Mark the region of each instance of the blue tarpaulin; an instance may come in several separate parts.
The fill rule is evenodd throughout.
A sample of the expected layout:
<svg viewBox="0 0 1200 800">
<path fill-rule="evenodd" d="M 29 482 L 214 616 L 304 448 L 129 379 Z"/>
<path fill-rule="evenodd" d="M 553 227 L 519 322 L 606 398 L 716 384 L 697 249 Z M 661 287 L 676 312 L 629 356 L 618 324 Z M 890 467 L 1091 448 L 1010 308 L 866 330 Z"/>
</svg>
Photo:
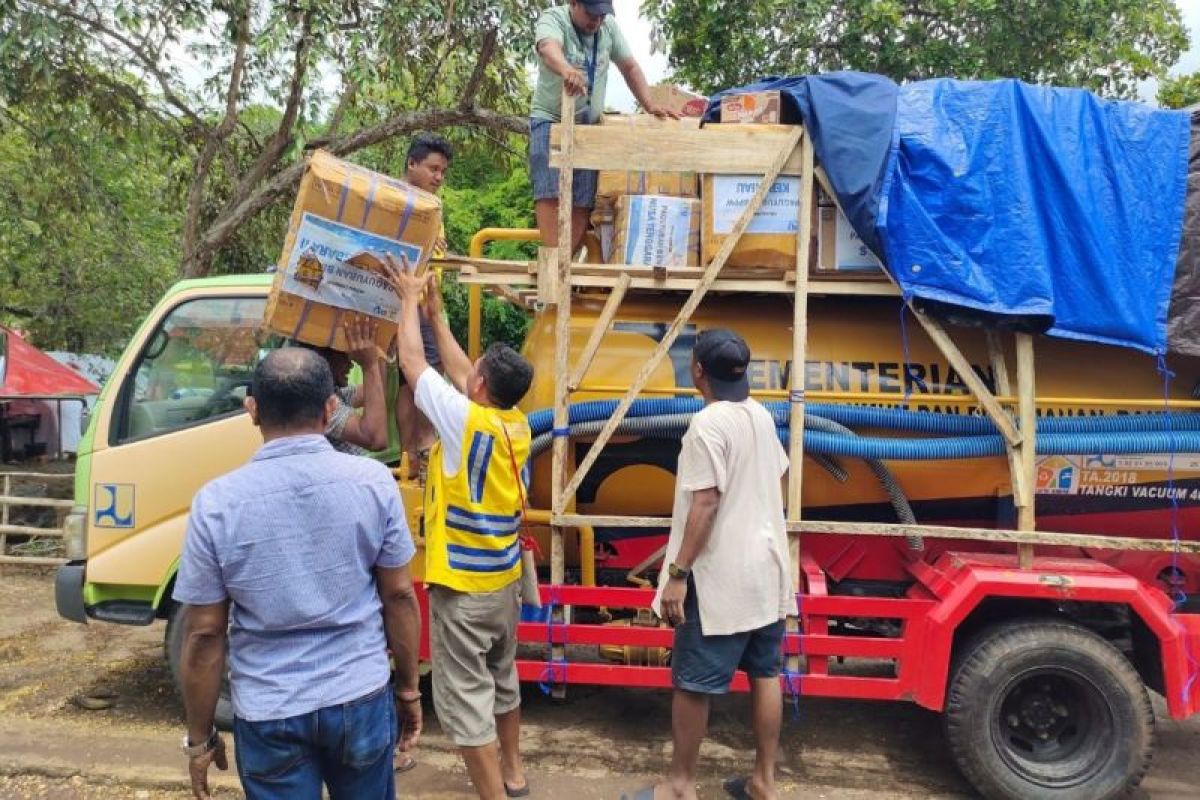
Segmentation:
<svg viewBox="0 0 1200 800">
<path fill-rule="evenodd" d="M 906 296 L 948 306 L 989 321 L 1042 330 L 1054 335 L 1133 347 L 1152 353 L 1165 353 L 1167 314 L 1183 222 L 1189 133 L 1189 115 L 1129 102 L 1105 101 L 1084 90 L 1032 86 L 1013 80 L 983 82 L 937 79 L 898 86 L 881 76 L 844 72 L 827 75 L 766 81 L 733 91 L 780 89 L 787 99 L 783 107 L 808 125 L 817 155 L 854 229 L 883 260 Z"/>
</svg>

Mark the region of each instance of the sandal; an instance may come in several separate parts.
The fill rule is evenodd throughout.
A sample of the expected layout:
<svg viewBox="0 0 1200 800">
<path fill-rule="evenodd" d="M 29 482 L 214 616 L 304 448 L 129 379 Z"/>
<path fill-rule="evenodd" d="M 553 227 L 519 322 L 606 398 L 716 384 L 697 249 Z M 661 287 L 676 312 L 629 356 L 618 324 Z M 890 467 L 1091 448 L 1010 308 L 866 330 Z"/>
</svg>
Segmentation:
<svg viewBox="0 0 1200 800">
<path fill-rule="evenodd" d="M 400 751 L 396 751 L 393 760 L 393 771 L 397 774 L 402 774 L 407 772 L 416 767 L 417 763 L 411 754 Z"/>
<path fill-rule="evenodd" d="M 723 783 L 723 788 L 729 796 L 738 800 L 753 800 L 747 790 L 750 779 L 748 776 L 740 776 L 726 779 Z"/>
</svg>

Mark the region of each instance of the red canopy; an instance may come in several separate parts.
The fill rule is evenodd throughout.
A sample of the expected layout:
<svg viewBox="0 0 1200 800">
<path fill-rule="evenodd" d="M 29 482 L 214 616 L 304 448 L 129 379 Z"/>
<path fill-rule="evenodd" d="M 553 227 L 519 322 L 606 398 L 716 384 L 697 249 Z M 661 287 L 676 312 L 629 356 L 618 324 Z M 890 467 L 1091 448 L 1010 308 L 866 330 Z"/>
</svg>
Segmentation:
<svg viewBox="0 0 1200 800">
<path fill-rule="evenodd" d="M 0 327 L 0 400 L 25 397 L 40 398 L 63 398 L 99 394 L 99 387 L 73 370 L 61 364 L 21 338 L 18 334 L 9 329 Z"/>
</svg>

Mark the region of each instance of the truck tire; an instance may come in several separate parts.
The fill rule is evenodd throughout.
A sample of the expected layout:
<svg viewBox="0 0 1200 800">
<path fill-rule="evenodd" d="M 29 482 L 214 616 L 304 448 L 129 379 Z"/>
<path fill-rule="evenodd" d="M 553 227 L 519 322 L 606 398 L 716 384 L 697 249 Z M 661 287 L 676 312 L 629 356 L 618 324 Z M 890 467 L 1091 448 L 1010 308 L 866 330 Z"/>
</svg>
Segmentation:
<svg viewBox="0 0 1200 800">
<path fill-rule="evenodd" d="M 168 616 L 164 645 L 167 661 L 178 693 L 182 698 L 181 661 L 185 627 L 186 605 L 174 604 Z M 234 717 L 227 667 L 222 682 L 215 712 L 215 725 L 222 730 L 232 730 Z"/>
<path fill-rule="evenodd" d="M 1107 641 L 1082 626 L 1055 620 L 1038 619 L 1007 622 L 984 630 L 968 642 L 954 668 L 949 687 L 944 720 L 949 745 L 963 775 L 989 800 L 1040 798 L 1048 800 L 1106 800 L 1123 797 L 1140 783 L 1150 764 L 1154 742 L 1154 715 L 1145 687 L 1129 661 Z"/>
</svg>

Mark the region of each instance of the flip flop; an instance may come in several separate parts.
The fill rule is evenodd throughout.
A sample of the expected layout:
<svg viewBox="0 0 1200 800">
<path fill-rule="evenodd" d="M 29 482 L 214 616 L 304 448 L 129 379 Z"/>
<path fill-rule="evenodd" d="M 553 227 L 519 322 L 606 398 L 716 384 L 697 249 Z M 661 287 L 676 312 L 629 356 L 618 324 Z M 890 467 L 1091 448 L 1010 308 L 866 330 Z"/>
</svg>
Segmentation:
<svg viewBox="0 0 1200 800">
<path fill-rule="evenodd" d="M 753 800 L 747 790 L 747 787 L 750 780 L 749 776 L 741 776 L 726 779 L 723 783 L 723 787 L 726 793 L 737 800 Z"/>
<path fill-rule="evenodd" d="M 639 790 L 632 795 L 621 794 L 621 800 L 654 800 L 654 787 L 650 786 Z"/>
<path fill-rule="evenodd" d="M 403 760 L 398 760 L 395 756 L 393 760 L 393 770 L 395 774 L 403 774 L 415 768 L 417 763 L 411 755 L 403 754 L 407 757 Z M 396 756 L 402 755 L 397 752 Z"/>
<path fill-rule="evenodd" d="M 526 797 L 530 795 L 530 787 L 527 781 L 524 786 L 517 788 L 512 788 L 506 782 L 504 785 L 504 790 L 507 797 L 514 798 Z"/>
</svg>

